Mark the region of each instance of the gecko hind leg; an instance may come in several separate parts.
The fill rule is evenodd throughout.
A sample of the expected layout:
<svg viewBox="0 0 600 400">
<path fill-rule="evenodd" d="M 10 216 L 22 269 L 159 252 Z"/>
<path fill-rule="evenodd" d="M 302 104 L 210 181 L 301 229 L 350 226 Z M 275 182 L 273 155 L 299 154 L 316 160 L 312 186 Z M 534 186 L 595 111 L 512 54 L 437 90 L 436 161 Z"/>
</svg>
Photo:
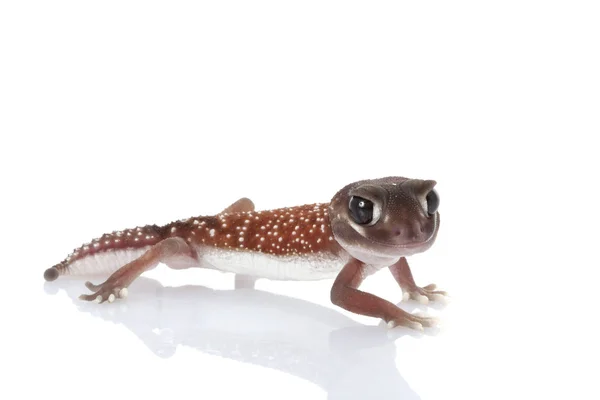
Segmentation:
<svg viewBox="0 0 600 400">
<path fill-rule="evenodd" d="M 187 259 L 191 262 L 196 262 L 197 258 L 194 251 L 182 238 L 176 237 L 172 237 L 163 240 L 151 247 L 148 251 L 138 258 L 125 265 L 113 273 L 107 280 L 100 284 L 95 285 L 90 282 L 86 282 L 86 287 L 95 293 L 89 294 L 83 294 L 78 298 L 88 301 L 95 301 L 99 303 L 107 302 L 112 302 L 117 298 L 123 298 L 127 296 L 128 292 L 128 286 L 145 271 L 155 267 L 161 262 L 165 264 L 169 265 L 169 261 L 175 260 L 180 263 L 182 259 Z"/>
<path fill-rule="evenodd" d="M 417 301 L 422 304 L 426 304 L 430 301 L 439 301 L 443 303 L 447 301 L 448 292 L 436 290 L 436 285 L 432 284 L 422 287 L 416 285 L 406 258 L 402 257 L 398 262 L 391 266 L 389 268 L 393 276 L 403 291 L 403 299 L 407 300 L 412 299 Z"/>
<path fill-rule="evenodd" d="M 255 206 L 253 202 L 248 198 L 245 197 L 238 200 L 230 205 L 220 212 L 220 214 L 240 212 L 250 212 L 255 210 Z"/>
</svg>

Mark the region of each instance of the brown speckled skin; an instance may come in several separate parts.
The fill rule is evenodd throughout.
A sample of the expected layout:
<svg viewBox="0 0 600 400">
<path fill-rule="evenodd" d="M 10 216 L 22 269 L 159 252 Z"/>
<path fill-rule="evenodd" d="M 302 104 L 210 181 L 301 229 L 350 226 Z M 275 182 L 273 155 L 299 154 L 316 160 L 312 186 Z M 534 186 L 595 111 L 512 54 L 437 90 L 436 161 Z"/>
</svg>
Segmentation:
<svg viewBox="0 0 600 400">
<path fill-rule="evenodd" d="M 166 231 L 166 237 L 177 236 L 185 239 L 188 243 L 215 247 L 233 250 L 261 252 L 280 256 L 324 252 L 337 252 L 341 250 L 340 246 L 334 240 L 329 221 L 327 208 L 328 204 L 310 204 L 301 206 L 263 211 L 255 211 L 224 213 L 215 216 L 194 218 L 169 224 L 162 229 Z"/>
</svg>

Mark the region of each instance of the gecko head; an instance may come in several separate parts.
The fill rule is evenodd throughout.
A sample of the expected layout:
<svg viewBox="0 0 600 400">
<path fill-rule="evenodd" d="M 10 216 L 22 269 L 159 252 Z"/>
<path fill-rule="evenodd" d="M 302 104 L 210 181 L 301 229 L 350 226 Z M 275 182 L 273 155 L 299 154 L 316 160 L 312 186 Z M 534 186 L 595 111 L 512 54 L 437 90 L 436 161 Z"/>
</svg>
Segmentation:
<svg viewBox="0 0 600 400">
<path fill-rule="evenodd" d="M 438 210 L 440 198 L 434 188 L 436 182 L 432 180 L 409 179 L 402 177 L 388 177 L 379 179 L 359 181 L 346 186 L 337 193 L 332 199 L 329 212 L 333 233 L 337 242 L 352 256 L 368 264 L 384 263 L 392 259 L 425 251 L 434 243 L 439 228 L 440 218 Z"/>
</svg>

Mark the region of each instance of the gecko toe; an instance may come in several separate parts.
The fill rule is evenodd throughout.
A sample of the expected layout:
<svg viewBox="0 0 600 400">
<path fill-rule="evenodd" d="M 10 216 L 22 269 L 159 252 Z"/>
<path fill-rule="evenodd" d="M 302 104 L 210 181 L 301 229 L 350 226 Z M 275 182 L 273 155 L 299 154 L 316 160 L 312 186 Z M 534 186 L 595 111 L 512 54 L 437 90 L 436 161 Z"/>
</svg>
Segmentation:
<svg viewBox="0 0 600 400">
<path fill-rule="evenodd" d="M 445 295 L 440 293 L 433 293 L 431 296 L 431 300 L 437 302 L 444 303 L 444 304 L 448 302 L 449 300 L 448 296 Z"/>
<path fill-rule="evenodd" d="M 415 300 L 422 304 L 428 304 L 429 300 L 429 298 L 425 295 L 416 294 L 415 296 Z"/>
<path fill-rule="evenodd" d="M 95 292 L 99 290 L 101 286 L 102 285 L 96 285 L 90 282 L 91 281 L 86 281 L 88 282 L 85 282 L 85 286 L 90 290 Z"/>
</svg>

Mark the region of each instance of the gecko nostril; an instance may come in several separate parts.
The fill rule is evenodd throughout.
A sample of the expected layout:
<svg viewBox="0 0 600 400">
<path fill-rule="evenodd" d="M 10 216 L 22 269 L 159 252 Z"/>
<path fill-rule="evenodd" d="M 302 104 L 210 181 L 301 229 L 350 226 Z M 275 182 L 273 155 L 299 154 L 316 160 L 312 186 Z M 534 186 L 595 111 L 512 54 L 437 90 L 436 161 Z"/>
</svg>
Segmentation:
<svg viewBox="0 0 600 400">
<path fill-rule="evenodd" d="M 396 236 L 400 236 L 402 234 L 402 230 L 398 228 L 397 227 L 394 231 L 394 233 Z"/>
</svg>

